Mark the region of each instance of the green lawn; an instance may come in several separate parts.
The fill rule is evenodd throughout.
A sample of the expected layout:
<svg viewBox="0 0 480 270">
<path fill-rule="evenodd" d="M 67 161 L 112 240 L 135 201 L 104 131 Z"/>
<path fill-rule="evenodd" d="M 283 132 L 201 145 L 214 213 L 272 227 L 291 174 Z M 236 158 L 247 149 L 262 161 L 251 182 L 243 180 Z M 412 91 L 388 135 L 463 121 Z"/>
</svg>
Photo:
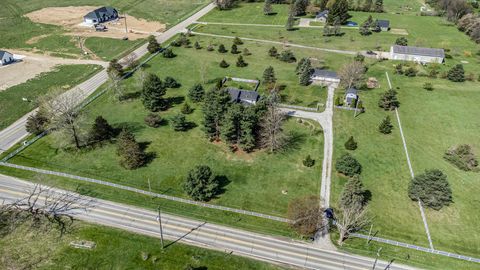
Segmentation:
<svg viewBox="0 0 480 270">
<path fill-rule="evenodd" d="M 470 143 L 479 155 L 480 147 L 477 134 L 480 130 L 475 114 L 477 101 L 480 97 L 478 83 L 471 82 L 461 83 L 454 83 L 441 79 L 434 80 L 420 77 L 410 78 L 394 74 L 392 81 L 394 87 L 399 87 L 399 98 L 401 105 L 399 110 L 413 168 L 416 174 L 422 173 L 425 169 L 438 168 L 446 173 L 453 191 L 454 204 L 439 211 L 427 210 L 426 212 L 434 248 L 477 257 L 480 252 L 480 239 L 476 231 L 480 218 L 478 210 L 480 203 L 476 195 L 479 191 L 478 173 L 469 173 L 458 170 L 443 159 L 443 154 L 451 145 Z M 379 231 L 379 236 L 419 245 L 428 246 L 427 240 L 417 203 L 413 202 L 408 198 L 407 189 L 410 178 L 396 119 L 394 114 L 382 111 L 377 105 L 378 98 L 387 87 L 384 71 L 391 69 L 389 62 L 384 62 L 370 69 L 369 74 L 380 79 L 381 88 L 360 93 L 368 112 L 354 119 L 349 112 L 335 111 L 335 156 L 337 157 L 346 151 L 343 144 L 351 134 L 359 142 L 359 148 L 353 152 L 363 166 L 362 179 L 366 187 L 372 194 L 370 205 L 374 218 L 374 229 Z M 378 132 L 377 128 L 382 118 L 390 114 L 395 127 L 393 134 L 385 135 Z M 346 179 L 334 174 L 332 200 L 335 204 Z M 427 81 L 432 82 L 436 90 L 430 92 L 423 89 L 423 84 Z"/>
<path fill-rule="evenodd" d="M 237 7 L 227 11 L 215 9 L 200 19 L 199 21 L 210 22 L 238 23 L 253 24 L 261 24 L 280 25 L 284 26 L 288 17 L 289 5 L 281 4 L 277 4 L 273 5 L 273 11 L 277 14 L 268 15 L 264 15 L 263 10 L 264 3 L 239 3 Z"/>
<path fill-rule="evenodd" d="M 156 153 L 156 157 L 146 167 L 131 171 L 120 168 L 115 151 L 115 145 L 109 144 L 90 151 L 72 152 L 56 149 L 53 137 L 47 137 L 39 141 L 11 160 L 12 162 L 63 171 L 138 187 L 144 189 L 148 189 L 148 178 L 152 182 L 152 191 L 178 196 L 185 197 L 182 186 L 186 173 L 197 164 L 205 164 L 211 166 L 215 173 L 228 179 L 224 193 L 211 202 L 216 204 L 284 216 L 289 201 L 296 197 L 318 193 L 320 179 L 323 142 L 322 134 L 312 130 L 308 123 L 298 123 L 293 119 L 286 122 L 285 129 L 287 134 L 291 135 L 291 140 L 285 152 L 273 155 L 260 151 L 248 155 L 231 153 L 225 145 L 209 143 L 200 127 L 202 119 L 201 106 L 195 105 L 195 112 L 187 116 L 187 120 L 199 126 L 187 132 L 175 132 L 167 125 L 156 129 L 148 128 L 142 120 L 148 113 L 143 107 L 140 100 L 118 103 L 108 94 L 101 97 L 86 109 L 89 119 L 102 115 L 116 126 L 128 126 L 134 131 L 139 141 L 148 144 L 147 151 Z M 194 49 L 174 48 L 177 58 L 169 59 L 158 57 L 150 62 L 147 71 L 158 73 L 161 77 L 174 76 L 184 85 L 179 89 L 168 90 L 168 97 L 181 102 L 191 86 L 200 81 L 203 73 L 206 80 L 226 76 L 231 76 L 254 79 L 261 76 L 268 57 L 266 53 L 269 47 L 255 44 L 249 46 L 252 55 L 245 57 L 250 66 L 244 68 L 230 67 L 224 70 L 217 65 L 223 57 L 233 65 L 236 56 L 229 54 L 222 55 L 217 52 L 198 51 Z M 326 91 L 318 86 L 299 87 L 294 72 L 295 64 L 288 64 L 275 60 L 272 64 L 276 67 L 278 78 L 284 78 L 279 82 L 287 84 L 287 90 L 291 84 L 293 89 L 283 91 L 303 91 L 309 89 L 306 93 Z M 314 168 L 303 168 L 302 161 L 308 153 L 318 162 Z M 167 112 L 161 113 L 166 120 L 179 111 L 181 106 L 177 104 Z M 134 92 L 134 77 L 126 81 L 130 92 Z M 210 39 L 198 38 L 205 48 Z M 281 190 L 287 190 L 289 195 L 283 195 Z M 201 66 L 205 66 L 203 72 Z"/>
<path fill-rule="evenodd" d="M 143 39 L 131 41 L 129 39 L 128 41 L 110 38 L 90 37 L 85 40 L 85 46 L 92 51 L 98 56 L 104 60 L 108 61 L 114 58 L 120 59 L 123 55 L 128 54 L 129 51 L 145 42 Z"/>
<path fill-rule="evenodd" d="M 60 66 L 49 72 L 45 72 L 26 82 L 9 88 L 3 91 L 0 91 L 0 130 L 11 124 L 27 113 L 37 107 L 37 102 L 38 98 L 55 89 L 59 89 L 68 90 L 86 79 L 99 70 L 99 66 L 91 65 L 63 65 L 65 66 Z M 22 101 L 22 98 L 26 98 L 31 102 L 26 102 Z"/>
<path fill-rule="evenodd" d="M 29 268 L 34 264 L 34 269 L 176 269 L 183 270 L 189 265 L 196 267 L 203 267 L 207 269 L 279 269 L 282 268 L 265 263 L 216 251 L 190 246 L 180 243 L 174 243 L 162 251 L 158 239 L 103 226 L 97 226 L 77 221 L 73 226 L 72 230 L 66 233 L 63 237 L 59 238 L 59 232 L 54 229 L 46 231 L 35 227 L 28 223 L 16 228 L 15 232 L 0 237 L 0 258 L 0 269 L 18 269 Z M 94 241 L 96 245 L 94 249 L 76 249 L 70 246 L 70 242 L 80 240 Z M 145 261 L 142 257 L 143 253 L 149 256 Z M 171 241 L 166 241 L 167 245 Z"/>
</svg>

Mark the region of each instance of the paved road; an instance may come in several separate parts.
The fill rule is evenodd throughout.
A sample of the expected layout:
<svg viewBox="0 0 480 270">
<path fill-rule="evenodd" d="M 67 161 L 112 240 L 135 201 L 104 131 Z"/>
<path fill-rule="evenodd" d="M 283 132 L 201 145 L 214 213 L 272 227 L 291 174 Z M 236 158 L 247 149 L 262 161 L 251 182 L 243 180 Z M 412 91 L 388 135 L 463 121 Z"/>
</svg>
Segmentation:
<svg viewBox="0 0 480 270">
<path fill-rule="evenodd" d="M 36 112 L 34 110 L 21 118 L 11 125 L 0 132 L 0 153 L 4 152 L 15 144 L 19 142 L 29 134 L 25 129 L 25 124 L 28 117 Z M 97 90 L 100 86 L 106 82 L 108 78 L 106 71 L 103 70 L 83 83 L 65 93 L 67 95 L 73 95 L 79 98 L 78 103 L 80 103 L 87 97 Z M 160 35 L 156 37 L 159 42 L 162 43 L 168 40 L 177 34 L 183 31 L 188 26 L 193 23 L 213 9 L 216 6 L 212 3 L 199 11 L 185 20 L 169 29 Z M 148 53 L 147 48 L 147 44 L 145 44 L 138 48 L 133 52 L 138 59 Z M 122 62 L 124 58 L 119 61 Z"/>
<path fill-rule="evenodd" d="M 174 241 L 218 250 L 237 255 L 252 257 L 257 259 L 310 269 L 371 269 L 374 259 L 351 255 L 334 251 L 323 250 L 307 243 L 294 241 L 290 239 L 278 238 L 193 220 L 170 215 L 162 214 L 163 229 L 165 238 Z M 156 220 L 157 213 L 143 209 L 102 200 L 96 200 L 93 208 L 86 212 L 80 211 L 73 213 L 76 218 L 86 221 L 127 230 L 133 232 L 155 237 L 159 237 L 159 225 Z M 34 184 L 9 177 L 0 175 L 0 199 L 8 203 L 25 197 L 27 190 L 31 189 Z M 394 264 L 390 269 L 414 269 L 409 267 Z M 384 269 L 386 265 L 385 261 L 377 263 L 377 269 Z M 61 193 L 61 190 L 54 190 Z"/>
</svg>

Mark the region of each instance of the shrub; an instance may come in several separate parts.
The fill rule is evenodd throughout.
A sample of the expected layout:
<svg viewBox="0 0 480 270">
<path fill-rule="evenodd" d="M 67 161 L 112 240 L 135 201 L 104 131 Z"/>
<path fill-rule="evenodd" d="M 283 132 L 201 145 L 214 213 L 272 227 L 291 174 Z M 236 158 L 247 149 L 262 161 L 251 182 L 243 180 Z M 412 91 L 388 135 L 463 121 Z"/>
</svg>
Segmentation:
<svg viewBox="0 0 480 270">
<path fill-rule="evenodd" d="M 341 99 L 338 95 L 335 99 L 335 106 L 342 106 L 343 104 Z"/>
<path fill-rule="evenodd" d="M 198 41 L 197 40 L 194 44 L 194 48 L 198 50 L 202 48 Z"/>
<path fill-rule="evenodd" d="M 271 47 L 268 52 L 269 56 L 273 57 L 277 57 L 278 56 L 278 52 L 276 48 L 275 47 Z"/>
<path fill-rule="evenodd" d="M 302 162 L 305 167 L 313 167 L 315 163 L 315 160 L 310 157 L 312 156 L 308 155 L 307 156 Z"/>
<path fill-rule="evenodd" d="M 238 45 L 242 45 L 243 43 L 243 42 L 239 37 L 235 37 L 233 41 L 233 44 Z"/>
<path fill-rule="evenodd" d="M 241 52 L 239 51 L 237 45 L 233 44 L 230 51 L 232 54 L 237 54 Z"/>
<path fill-rule="evenodd" d="M 395 44 L 397 45 L 404 46 L 408 46 L 408 42 L 407 38 L 403 37 L 400 37 L 396 39 Z"/>
<path fill-rule="evenodd" d="M 365 58 L 365 56 L 359 53 L 354 57 L 354 61 L 360 62 L 364 62 Z"/>
<path fill-rule="evenodd" d="M 338 172 L 350 177 L 357 175 L 361 173 L 362 167 L 361 165 L 354 157 L 347 153 L 337 159 L 335 167 L 337 172 Z"/>
<path fill-rule="evenodd" d="M 198 102 L 202 101 L 205 93 L 203 86 L 200 84 L 196 84 L 189 89 L 188 96 L 193 102 Z"/>
<path fill-rule="evenodd" d="M 166 58 L 174 58 L 176 56 L 171 49 L 168 48 L 166 49 L 162 52 L 163 57 Z"/>
<path fill-rule="evenodd" d="M 435 210 L 440 210 L 443 206 L 447 206 L 453 202 L 452 197 L 452 193 L 451 189 L 447 180 L 447 176 L 441 171 L 437 169 L 433 169 L 431 170 L 426 170 L 424 174 L 418 175 L 411 180 L 408 190 L 410 198 L 415 201 L 419 200 L 426 206 L 431 208 Z"/>
<path fill-rule="evenodd" d="M 188 128 L 188 124 L 186 120 L 186 117 L 182 114 L 177 114 L 171 118 L 171 124 L 174 131 L 186 131 Z"/>
<path fill-rule="evenodd" d="M 144 118 L 144 122 L 150 127 L 157 128 L 162 125 L 163 120 L 159 114 L 151 113 Z"/>
<path fill-rule="evenodd" d="M 184 114 L 189 114 L 193 112 L 193 108 L 187 103 L 184 103 L 184 104 L 181 109 L 181 113 Z"/>
<path fill-rule="evenodd" d="M 120 163 L 124 168 L 129 169 L 135 169 L 143 166 L 146 160 L 146 156 L 140 146 L 136 141 L 134 135 L 130 132 L 124 129 L 120 134 L 117 143 L 117 153 L 120 157 Z"/>
<path fill-rule="evenodd" d="M 249 48 L 244 48 L 243 53 L 244 56 L 248 56 L 252 54 L 251 53 L 248 49 Z"/>
<path fill-rule="evenodd" d="M 288 50 L 284 50 L 286 51 L 282 51 L 282 52 L 278 57 L 279 60 L 284 62 L 291 63 L 296 62 L 296 59 L 292 51 Z"/>
<path fill-rule="evenodd" d="M 403 71 L 403 64 L 399 63 L 401 64 L 398 64 L 394 66 L 395 68 L 395 74 L 403 75 L 401 74 L 405 73 Z"/>
<path fill-rule="evenodd" d="M 119 76 L 120 78 L 124 73 L 124 71 L 122 66 L 118 61 L 117 59 L 112 59 L 109 63 L 109 65 L 107 69 L 107 73 L 110 74 L 115 74 Z"/>
<path fill-rule="evenodd" d="M 42 109 L 35 114 L 29 116 L 26 123 L 26 130 L 30 133 L 36 135 L 40 134 L 45 131 L 47 127 L 48 121 L 47 117 L 42 113 Z"/>
<path fill-rule="evenodd" d="M 385 134 L 389 134 L 391 133 L 393 129 L 393 125 L 392 124 L 389 116 L 388 116 L 384 118 L 378 128 L 381 133 Z"/>
<path fill-rule="evenodd" d="M 358 145 L 356 141 L 355 141 L 353 136 L 349 136 L 351 137 L 346 141 L 344 145 L 347 150 L 352 150 L 352 151 L 357 149 Z"/>
<path fill-rule="evenodd" d="M 424 89 L 428 91 L 432 91 L 434 89 L 432 84 L 428 82 L 425 82 L 423 86 Z"/>
<path fill-rule="evenodd" d="M 469 73 L 465 76 L 465 80 L 470 81 L 474 81 L 475 79 L 475 75 L 473 73 Z"/>
<path fill-rule="evenodd" d="M 449 70 L 447 74 L 447 78 L 451 81 L 456 82 L 461 82 L 465 81 L 465 74 L 464 70 L 463 65 L 459 64 L 457 64 Z"/>
<path fill-rule="evenodd" d="M 478 165 L 478 161 L 470 145 L 465 144 L 463 145 L 454 146 L 447 150 L 444 155 L 444 159 L 445 159 L 460 169 L 466 171 L 472 171 L 477 169 Z"/>
<path fill-rule="evenodd" d="M 184 189 L 187 194 L 193 199 L 199 201 L 207 201 L 215 196 L 218 192 L 219 182 L 217 178 L 211 171 L 210 167 L 204 165 L 200 165 L 189 171 L 184 184 Z"/>
<path fill-rule="evenodd" d="M 173 77 L 167 76 L 166 78 L 165 76 L 165 80 L 164 83 L 165 87 L 170 88 L 178 88 L 182 85 L 180 83 L 176 81 Z"/>
<path fill-rule="evenodd" d="M 225 68 L 229 67 L 229 64 L 224 60 L 222 60 L 219 65 L 220 67 Z"/>
<path fill-rule="evenodd" d="M 240 55 L 237 60 L 236 65 L 238 67 L 246 67 L 248 65 L 244 60 L 242 55 Z"/>
<path fill-rule="evenodd" d="M 222 44 L 220 44 L 218 50 L 218 52 L 222 53 L 226 53 L 227 51 L 224 45 Z"/>
<path fill-rule="evenodd" d="M 210 44 L 210 45 L 207 46 L 207 51 L 214 51 L 214 46 Z"/>
<path fill-rule="evenodd" d="M 406 69 L 404 73 L 405 76 L 411 77 L 415 77 L 417 75 L 417 71 L 414 67 L 410 67 Z"/>
<path fill-rule="evenodd" d="M 161 46 L 153 35 L 150 35 L 148 39 L 148 43 L 147 50 L 152 54 L 158 52 L 160 49 L 161 51 Z"/>
</svg>

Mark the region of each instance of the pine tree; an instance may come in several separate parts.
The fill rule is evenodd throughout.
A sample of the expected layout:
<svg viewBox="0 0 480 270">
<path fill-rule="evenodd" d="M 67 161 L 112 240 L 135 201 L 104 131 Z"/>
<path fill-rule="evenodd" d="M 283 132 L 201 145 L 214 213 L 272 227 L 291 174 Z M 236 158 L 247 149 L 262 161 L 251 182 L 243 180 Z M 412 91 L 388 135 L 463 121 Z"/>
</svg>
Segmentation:
<svg viewBox="0 0 480 270">
<path fill-rule="evenodd" d="M 366 12 L 370 12 L 372 8 L 373 2 L 372 0 L 365 0 L 364 6 L 363 7 L 363 11 Z"/>
<path fill-rule="evenodd" d="M 222 136 L 226 142 L 232 145 L 240 143 L 242 133 L 241 130 L 241 122 L 243 111 L 243 107 L 240 103 L 235 103 L 230 106 L 227 111 L 224 118 L 222 128 Z"/>
<path fill-rule="evenodd" d="M 203 129 L 207 136 L 211 140 L 219 140 L 221 133 L 221 125 L 225 116 L 225 114 L 231 104 L 231 99 L 229 94 L 225 89 L 214 88 L 207 92 L 205 96 L 205 101 L 203 107 L 204 120 L 203 121 Z"/>
<path fill-rule="evenodd" d="M 327 18 L 327 24 L 332 25 L 336 22 L 337 22 L 341 25 L 345 24 L 350 17 L 351 19 L 351 17 L 348 13 L 349 8 L 347 0 L 336 0 L 333 4 L 331 8 L 330 7 L 329 15 Z"/>
<path fill-rule="evenodd" d="M 263 9 L 264 15 L 269 15 L 273 13 L 272 2 L 272 0 L 265 0 L 264 7 Z"/>
<path fill-rule="evenodd" d="M 379 126 L 379 131 L 384 134 L 390 134 L 392 132 L 393 126 L 391 122 L 391 120 L 389 116 L 386 116 L 382 121 L 380 125 Z"/>
<path fill-rule="evenodd" d="M 362 167 L 361 165 L 354 157 L 347 153 L 337 159 L 335 167 L 337 172 L 341 173 L 347 176 L 352 177 L 361 173 Z"/>
<path fill-rule="evenodd" d="M 244 60 L 242 55 L 239 55 L 237 60 L 236 65 L 238 67 L 246 67 L 248 65 Z"/>
<path fill-rule="evenodd" d="M 138 168 L 144 165 L 146 159 L 146 155 L 142 150 L 140 146 L 136 141 L 134 135 L 130 132 L 124 129 L 120 134 L 117 143 L 117 153 L 120 157 L 120 163 L 124 168 L 129 169 L 133 169 Z"/>
<path fill-rule="evenodd" d="M 297 75 L 302 73 L 302 69 L 304 64 L 305 64 L 305 60 L 306 62 L 308 58 L 302 58 L 298 63 L 296 68 L 295 71 Z"/>
<path fill-rule="evenodd" d="M 271 47 L 269 50 L 268 54 L 270 54 L 268 55 L 272 57 L 276 57 L 278 56 L 278 52 L 276 48 L 277 47 Z"/>
<path fill-rule="evenodd" d="M 383 0 L 376 0 L 375 3 L 375 12 L 380 13 L 382 13 L 384 11 L 383 6 Z"/>
<path fill-rule="evenodd" d="M 203 86 L 200 84 L 196 84 L 189 89 L 188 97 L 194 102 L 200 102 L 203 100 L 205 93 Z"/>
<path fill-rule="evenodd" d="M 286 51 L 282 51 L 278 57 L 279 60 L 284 62 L 291 63 L 296 62 L 296 59 L 292 51 L 290 50 L 284 50 Z"/>
<path fill-rule="evenodd" d="M 400 103 L 397 98 L 397 93 L 395 90 L 391 89 L 389 90 L 387 90 L 381 97 L 378 103 L 379 107 L 383 108 L 385 110 L 394 110 L 394 109 L 399 107 Z"/>
<path fill-rule="evenodd" d="M 150 35 L 148 39 L 148 43 L 147 50 L 152 54 L 157 52 L 161 50 L 161 46 L 153 35 Z"/>
<path fill-rule="evenodd" d="M 306 10 L 309 3 L 309 1 L 307 0 L 295 0 L 294 4 L 293 5 L 293 12 L 295 16 L 301 16 L 306 14 Z"/>
<path fill-rule="evenodd" d="M 153 112 L 158 110 L 165 109 L 167 104 L 163 97 L 166 93 L 166 89 L 163 83 L 157 75 L 149 73 L 147 77 L 143 84 L 141 96 L 144 107 L 149 110 Z"/>
<path fill-rule="evenodd" d="M 108 121 L 101 116 L 98 116 L 95 120 L 94 124 L 92 126 L 89 136 L 89 141 L 93 143 L 98 142 L 109 140 L 114 137 L 115 133 L 115 131 L 113 127 L 108 123 Z"/>
<path fill-rule="evenodd" d="M 186 180 L 184 184 L 184 189 L 187 194 L 193 199 L 199 201 L 207 201 L 212 198 L 217 194 L 219 185 L 218 178 L 216 177 L 208 166 L 200 165 L 189 171 Z"/>
<path fill-rule="evenodd" d="M 294 23 L 295 21 L 294 16 L 294 12 L 291 6 L 289 13 L 286 24 L 285 26 L 287 31 L 291 31 L 294 30 Z"/>
<path fill-rule="evenodd" d="M 198 41 L 197 40 L 194 44 L 194 48 L 198 50 L 202 48 Z"/>
<path fill-rule="evenodd" d="M 310 84 L 311 80 L 311 78 L 312 70 L 310 65 L 306 65 L 311 62 L 309 61 L 307 61 L 302 69 L 302 73 L 300 74 L 299 81 L 300 85 L 306 86 Z"/>
<path fill-rule="evenodd" d="M 403 37 L 400 37 L 396 39 L 395 44 L 397 45 L 404 46 L 408 46 L 408 42 L 407 38 Z"/>
<path fill-rule="evenodd" d="M 167 76 L 166 78 L 165 76 L 164 86 L 168 88 L 179 88 L 181 85 L 178 81 L 173 78 L 174 77 Z"/>
<path fill-rule="evenodd" d="M 242 149 L 247 152 L 251 152 L 255 148 L 256 144 L 256 131 L 258 123 L 258 117 L 256 109 L 257 106 L 251 106 L 244 108 L 240 126 L 241 131 L 240 142 L 239 142 Z"/>
<path fill-rule="evenodd" d="M 185 115 L 181 114 L 175 114 L 171 119 L 171 124 L 174 131 L 186 131 L 188 128 L 188 123 L 187 123 Z"/>
<path fill-rule="evenodd" d="M 174 58 L 176 56 L 170 48 L 166 48 L 168 49 L 163 50 L 162 54 L 164 58 Z"/>
<path fill-rule="evenodd" d="M 251 53 L 248 49 L 249 48 L 244 48 L 243 53 L 244 56 L 248 56 L 252 54 Z"/>
<path fill-rule="evenodd" d="M 453 202 L 452 193 L 451 189 L 447 180 L 447 176 L 441 171 L 437 169 L 430 170 L 426 170 L 424 174 L 418 175 L 413 178 L 409 186 L 409 197 L 415 201 L 419 200 L 426 206 L 431 208 L 435 210 L 439 210 L 443 207 L 448 205 Z"/>
<path fill-rule="evenodd" d="M 312 156 L 308 155 L 307 156 L 302 162 L 305 167 L 313 167 L 315 163 L 315 160 L 310 157 Z"/>
<path fill-rule="evenodd" d="M 122 77 L 124 73 L 123 67 L 122 66 L 118 61 L 117 59 L 112 59 L 109 63 L 109 65 L 107 69 L 107 73 L 110 74 L 114 74 L 119 77 Z"/>
<path fill-rule="evenodd" d="M 233 44 L 230 51 L 232 54 L 236 54 L 240 53 L 238 50 L 237 45 L 235 44 Z"/>
<path fill-rule="evenodd" d="M 220 44 L 218 50 L 218 52 L 222 53 L 226 53 L 227 51 L 224 45 L 222 44 Z"/>
<path fill-rule="evenodd" d="M 465 74 L 464 69 L 462 64 L 457 64 L 449 70 L 447 74 L 447 78 L 451 81 L 456 82 L 464 82 L 465 80 Z"/>
<path fill-rule="evenodd" d="M 225 68 L 229 67 L 229 65 L 224 59 L 220 62 L 219 66 L 223 68 Z"/>
<path fill-rule="evenodd" d="M 243 42 L 239 37 L 235 37 L 233 41 L 233 44 L 238 45 L 242 45 L 243 43 Z"/>
<path fill-rule="evenodd" d="M 360 207 L 364 206 L 367 202 L 366 190 L 364 188 L 359 176 L 356 175 L 351 178 L 348 181 L 345 185 L 342 191 L 339 203 L 340 208 L 345 209 L 351 209 L 351 207 L 356 207 L 360 206 Z"/>
<path fill-rule="evenodd" d="M 352 150 L 352 151 L 357 149 L 358 146 L 356 141 L 355 141 L 353 136 L 350 136 L 348 140 L 346 141 L 344 145 L 347 150 Z"/>
<path fill-rule="evenodd" d="M 190 103 L 185 102 L 181 109 L 181 113 L 184 114 L 189 114 L 193 112 L 193 108 L 188 104 Z"/>
<path fill-rule="evenodd" d="M 273 68 L 271 65 L 264 70 L 263 77 L 263 79 L 264 83 L 268 84 L 275 83 L 276 81 L 275 73 Z"/>
</svg>

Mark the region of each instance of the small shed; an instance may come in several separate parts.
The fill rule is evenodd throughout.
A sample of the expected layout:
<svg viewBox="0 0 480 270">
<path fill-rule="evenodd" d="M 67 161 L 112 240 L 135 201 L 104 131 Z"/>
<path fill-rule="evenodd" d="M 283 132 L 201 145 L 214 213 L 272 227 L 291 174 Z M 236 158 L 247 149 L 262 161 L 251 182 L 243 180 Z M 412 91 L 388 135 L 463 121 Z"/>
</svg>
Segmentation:
<svg viewBox="0 0 480 270">
<path fill-rule="evenodd" d="M 0 66 L 8 65 L 9 64 L 14 62 L 15 60 L 12 54 L 6 51 L 0 50 Z"/>
<path fill-rule="evenodd" d="M 350 88 L 346 90 L 345 97 L 345 103 L 349 106 L 350 106 L 355 103 L 358 99 L 358 90 L 354 88 Z"/>
<path fill-rule="evenodd" d="M 390 21 L 388 20 L 376 20 L 377 25 L 380 27 L 381 31 L 389 31 L 390 29 Z"/>
<path fill-rule="evenodd" d="M 118 19 L 119 15 L 117 10 L 115 8 L 111 7 L 102 7 L 90 12 L 84 16 L 84 22 L 88 24 L 94 24 L 106 22 L 112 20 Z"/>
<path fill-rule="evenodd" d="M 318 12 L 315 18 L 315 21 L 319 22 L 326 23 L 328 17 L 329 11 L 327 10 L 323 10 L 325 11 Z"/>
<path fill-rule="evenodd" d="M 315 68 L 311 76 L 312 83 L 317 84 L 324 85 L 328 85 L 334 83 L 339 83 L 340 79 L 335 71 L 327 70 L 323 69 Z"/>
<path fill-rule="evenodd" d="M 445 59 L 445 53 L 443 49 L 407 46 L 393 45 L 390 51 L 390 57 L 392 60 L 396 60 L 411 61 L 421 63 L 443 63 Z"/>
<path fill-rule="evenodd" d="M 245 105 L 255 105 L 258 101 L 260 99 L 260 95 L 255 91 L 244 90 L 231 87 L 228 87 L 227 90 L 231 98 L 231 102 L 241 103 Z"/>
</svg>

